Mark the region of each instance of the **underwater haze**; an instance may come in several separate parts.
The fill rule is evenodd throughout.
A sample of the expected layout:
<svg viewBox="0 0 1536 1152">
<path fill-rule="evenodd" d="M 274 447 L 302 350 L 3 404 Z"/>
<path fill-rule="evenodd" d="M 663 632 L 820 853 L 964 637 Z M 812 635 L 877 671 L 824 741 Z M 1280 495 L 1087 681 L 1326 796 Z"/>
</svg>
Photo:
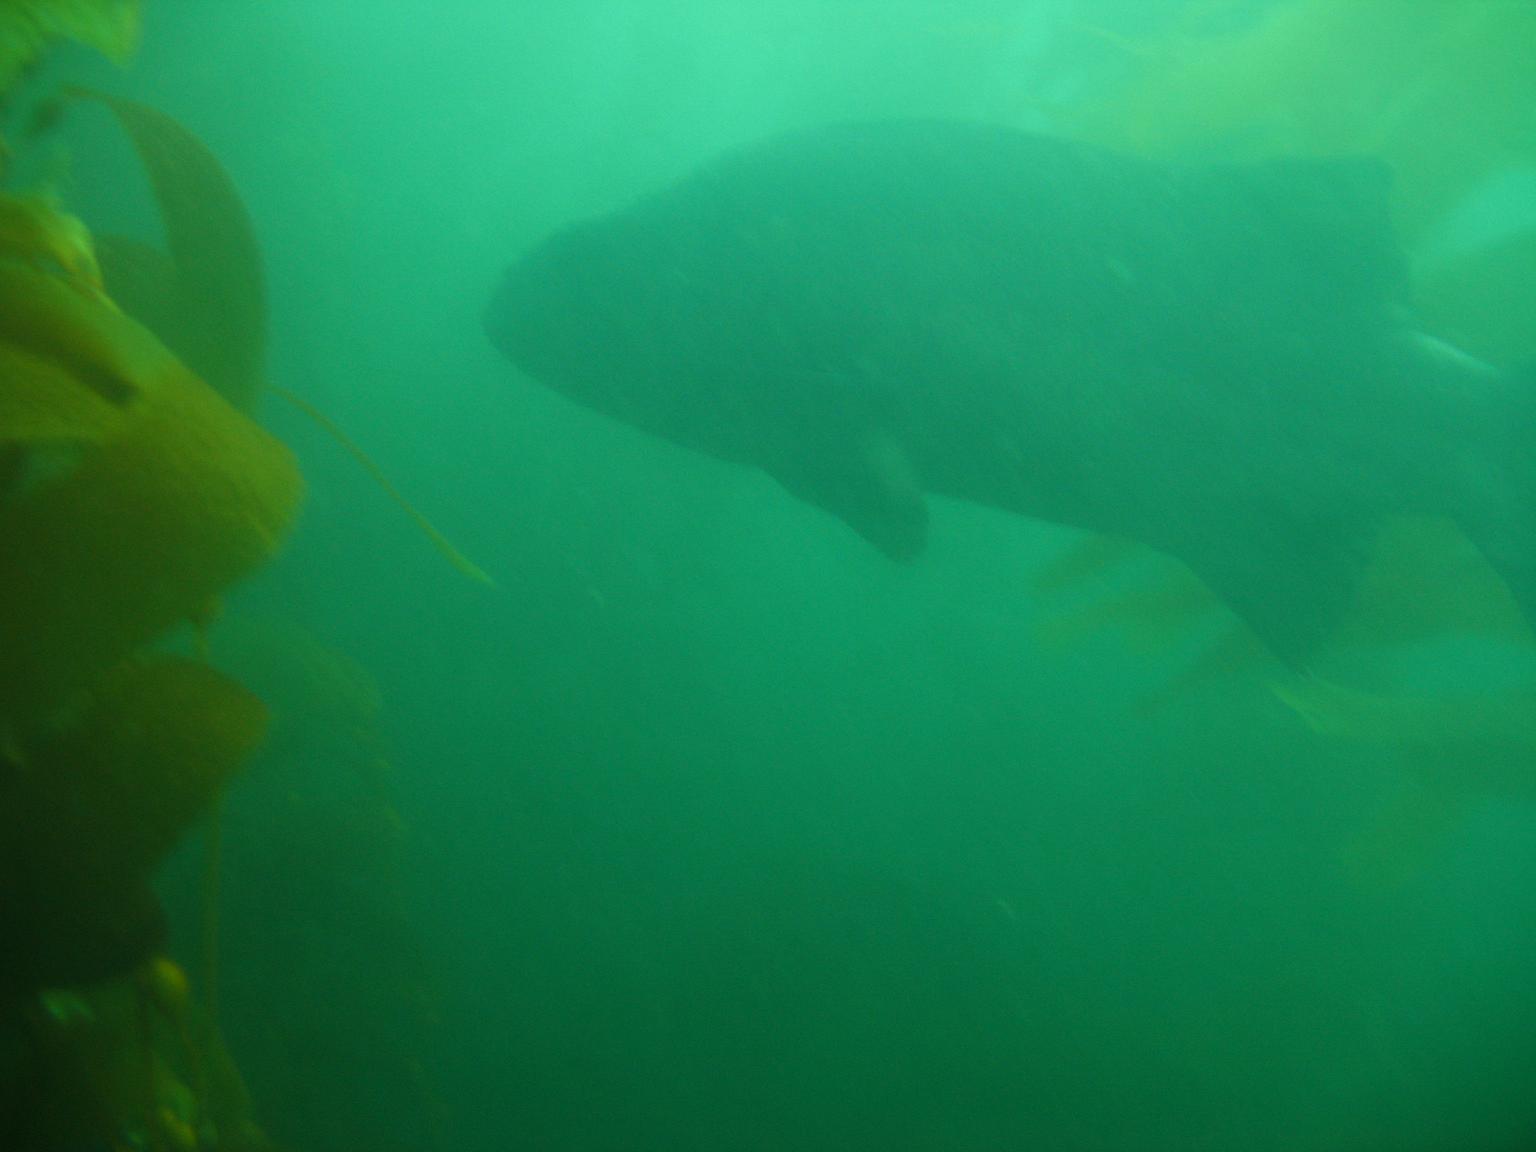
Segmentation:
<svg viewBox="0 0 1536 1152">
<path fill-rule="evenodd" d="M 1449 6 L 1358 2 L 1380 18 L 1313 28 L 1333 67 L 1298 77 L 1308 100 L 1337 99 L 1337 115 L 1286 114 L 1256 82 L 1212 100 L 1174 99 L 1206 60 L 1264 50 L 1276 19 L 1304 29 L 1314 0 L 846 0 L 443 0 L 439 3 L 152 0 L 141 51 L 126 72 L 71 57 L 70 72 L 168 111 L 205 139 L 241 187 L 262 244 L 271 302 L 270 378 L 324 410 L 495 584 L 464 579 L 324 430 L 271 397 L 262 419 L 299 454 L 309 487 L 302 523 L 280 560 L 231 600 L 227 661 L 298 727 L 350 734 L 275 742 L 229 798 L 220 1011 L 266 1128 L 295 1149 L 586 1152 L 1155 1152 L 1209 1149 L 1514 1152 L 1536 1145 L 1536 737 L 1527 741 L 1536 672 L 1528 626 L 1464 540 L 1428 566 L 1464 573 L 1449 628 L 1430 634 L 1437 597 L 1391 576 L 1369 578 L 1426 636 L 1349 649 L 1330 664 L 1212 656 L 1236 621 L 1156 553 L 1093 551 L 1083 532 L 974 503 L 933 498 L 923 555 L 898 563 L 762 471 L 706 455 L 570 400 L 499 353 L 482 320 L 507 267 L 561 229 L 623 209 L 736 148 L 850 121 L 951 117 L 1207 161 L 1339 156 L 1348 120 L 1391 127 L 1361 134 L 1358 150 L 1397 169 L 1393 218 L 1437 335 L 1504 369 L 1536 351 L 1484 290 L 1491 275 L 1432 278 L 1536 228 L 1532 150 L 1449 155 L 1440 92 L 1388 89 L 1391 60 L 1418 77 L 1430 63 L 1403 46 Z M 68 128 L 76 207 L 94 228 L 154 234 L 153 203 L 122 144 L 83 111 Z M 166 876 L 167 899 L 192 940 L 192 864 Z M 1489 76 L 1460 40 L 1442 75 Z M 1457 692 L 1508 704 L 1468 719 Z M 1401 23 L 1390 44 L 1350 34 Z M 1530 277 L 1506 307 L 1530 315 Z M 1347 679 L 1370 703 L 1318 686 Z M 315 811 L 388 815 L 324 823 Z M 1530 87 L 1493 106 L 1536 106 Z"/>
</svg>

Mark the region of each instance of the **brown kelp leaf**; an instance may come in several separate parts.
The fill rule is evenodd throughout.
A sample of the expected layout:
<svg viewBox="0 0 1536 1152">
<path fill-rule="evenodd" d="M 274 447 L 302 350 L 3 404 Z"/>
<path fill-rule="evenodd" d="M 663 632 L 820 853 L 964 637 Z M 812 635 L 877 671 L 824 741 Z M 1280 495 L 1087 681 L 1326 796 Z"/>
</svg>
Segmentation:
<svg viewBox="0 0 1536 1152">
<path fill-rule="evenodd" d="M 74 285 L 88 291 L 101 292 L 102 282 L 90 234 L 79 219 L 63 211 L 51 197 L 43 195 L 0 195 L 0 252 L 9 257 L 56 268 Z"/>
<path fill-rule="evenodd" d="M 0 263 L 0 339 L 44 335 L 23 350 L 34 356 L 52 357 L 68 372 L 104 361 L 122 375 L 132 397 L 119 428 L 84 451 L 72 472 L 0 506 L 0 699 L 11 719 L 50 705 L 88 685 L 145 641 L 200 612 L 218 593 L 259 566 L 274 552 L 297 507 L 302 483 L 288 450 L 208 388 L 143 330 L 104 303 L 88 301 L 65 288 L 27 298 L 33 329 L 14 323 L 4 290 L 26 282 Z M 90 346 L 91 356 L 83 356 L 71 336 Z"/>
<path fill-rule="evenodd" d="M 1055 650 L 1063 650 L 1105 630 L 1117 630 L 1132 649 L 1146 655 L 1168 652 L 1224 617 L 1224 605 L 1184 566 L 1170 562 L 1134 581 L 1124 582 L 1088 601 L 1057 612 L 1042 621 L 1036 631 L 1039 641 Z"/>
<path fill-rule="evenodd" d="M 1394 694 L 1371 692 L 1312 677 L 1299 677 L 1274 684 L 1274 693 L 1316 733 L 1330 739 L 1394 750 L 1400 754 L 1404 767 L 1415 778 L 1440 789 L 1493 794 L 1527 801 L 1536 796 L 1536 693 L 1528 689 L 1444 694 Z"/>
<path fill-rule="evenodd" d="M 0 444 L 22 447 L 98 442 L 120 430 L 126 418 L 125 408 L 106 399 L 99 392 L 85 386 L 56 360 L 45 358 L 5 342 L 0 344 Z"/>
<path fill-rule="evenodd" d="M 265 287 L 260 253 L 248 213 L 231 178 L 201 140 L 171 118 L 145 105 L 77 88 L 71 97 L 99 101 L 114 113 L 128 133 L 149 176 L 170 247 L 169 262 L 146 245 L 113 239 L 102 246 L 109 289 L 137 319 L 149 326 L 196 371 L 241 411 L 253 412 L 263 391 L 274 391 L 314 421 L 358 462 L 461 574 L 489 585 L 492 579 L 460 551 L 392 483 L 362 447 L 317 408 L 290 391 L 268 387 L 263 375 L 266 323 Z"/>
<path fill-rule="evenodd" d="M 1041 595 L 1058 593 L 1104 577 L 1128 562 L 1142 559 L 1148 549 L 1139 544 L 1116 536 L 1088 533 L 1065 548 L 1031 575 L 1030 584 L 1033 590 Z"/>
<path fill-rule="evenodd" d="M 131 660 L 119 666 L 91 692 L 91 705 L 64 735 L 51 742 L 32 764 L 40 774 L 65 773 L 72 775 L 73 804 L 87 808 L 81 818 L 94 825 L 94 847 L 78 846 L 76 854 L 102 853 L 104 866 L 119 872 L 147 872 L 168 852 L 185 829 L 211 806 L 212 800 L 260 743 L 266 728 L 266 710 L 258 698 L 229 678 L 198 661 L 175 658 Z"/>
<path fill-rule="evenodd" d="M 122 314 L 104 297 L 78 291 L 62 279 L 22 262 L 0 259 L 0 340 L 57 363 L 81 382 L 115 403 L 127 403 L 139 390 L 143 381 L 159 378 L 176 360 L 152 334 Z"/>
<path fill-rule="evenodd" d="M 114 60 L 123 60 L 135 50 L 140 32 L 140 0 L 5 0 L 0 5 L 0 93 L 9 87 L 23 69 L 30 65 L 42 51 L 55 41 L 70 40 L 90 45 Z"/>
<path fill-rule="evenodd" d="M 368 670 L 346 654 L 322 642 L 316 635 L 289 619 L 278 617 L 263 618 L 234 613 L 223 616 L 209 638 L 209 660 L 258 692 L 273 713 L 274 736 L 281 725 L 303 730 L 344 732 L 350 735 L 376 730 L 384 706 L 378 682 Z"/>
<path fill-rule="evenodd" d="M 171 117 L 143 104 L 84 89 L 72 89 L 71 97 L 99 102 L 112 111 L 131 140 L 150 181 L 160 212 L 175 276 L 175 330 L 158 333 L 192 369 L 241 411 L 254 411 L 263 386 L 267 315 L 263 266 L 252 223 L 230 175 L 201 141 Z"/>
<path fill-rule="evenodd" d="M 148 951 L 163 945 L 164 919 L 147 883 L 151 872 L 193 822 L 210 810 L 217 795 L 261 740 L 266 724 L 265 708 L 251 693 L 202 663 L 174 658 L 127 660 L 104 676 L 78 707 L 17 737 L 25 768 L 0 779 L 0 873 L 6 881 L 0 921 L 8 946 L 0 960 L 0 984 L 20 989 L 116 975 L 138 963 Z"/>
<path fill-rule="evenodd" d="M 264 737 L 266 709 L 254 695 L 207 665 L 173 656 L 123 662 L 97 684 L 84 707 L 61 726 L 41 728 L 26 739 L 27 771 L 19 776 L 21 792 L 6 809 L 28 825 L 8 829 L 7 846 L 28 845 L 25 875 L 38 891 L 36 904 L 97 903 L 100 896 L 116 894 L 151 870 L 201 814 Z"/>
</svg>

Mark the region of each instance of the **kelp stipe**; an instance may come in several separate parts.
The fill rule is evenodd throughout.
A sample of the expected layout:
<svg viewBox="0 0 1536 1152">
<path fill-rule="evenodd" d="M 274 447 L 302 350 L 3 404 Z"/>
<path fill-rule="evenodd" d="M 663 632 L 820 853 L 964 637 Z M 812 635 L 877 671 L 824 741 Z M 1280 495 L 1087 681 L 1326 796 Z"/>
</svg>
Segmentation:
<svg viewBox="0 0 1536 1152">
<path fill-rule="evenodd" d="M 344 431 L 314 405 L 286 388 L 269 385 L 269 391 L 301 412 L 320 427 L 358 462 L 385 494 L 405 512 L 435 547 L 466 577 L 482 584 L 495 585 L 493 578 L 461 552 L 397 489 L 380 466 Z"/>
</svg>

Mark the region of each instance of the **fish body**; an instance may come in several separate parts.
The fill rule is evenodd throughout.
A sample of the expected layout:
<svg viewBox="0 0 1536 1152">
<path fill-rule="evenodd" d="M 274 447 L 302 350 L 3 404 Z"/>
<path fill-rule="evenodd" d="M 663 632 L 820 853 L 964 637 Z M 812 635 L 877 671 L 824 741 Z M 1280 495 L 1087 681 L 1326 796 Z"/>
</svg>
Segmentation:
<svg viewBox="0 0 1536 1152">
<path fill-rule="evenodd" d="M 819 128 L 740 150 L 617 212 L 564 229 L 511 265 L 485 316 L 491 340 L 526 373 L 591 408 L 701 452 L 763 469 L 797 497 L 828 510 L 893 558 L 916 556 L 927 542 L 929 494 L 1142 541 L 1185 561 L 1278 652 L 1298 656 L 1319 641 L 1347 605 L 1377 522 L 1396 513 L 1453 514 L 1486 549 L 1532 611 L 1536 567 L 1527 530 L 1536 514 L 1536 467 L 1510 423 L 1536 409 L 1523 385 L 1413 330 L 1405 265 L 1388 216 L 1389 173 L 1368 159 L 1195 166 L 1154 161 L 999 126 L 941 121 L 900 121 Z"/>
</svg>

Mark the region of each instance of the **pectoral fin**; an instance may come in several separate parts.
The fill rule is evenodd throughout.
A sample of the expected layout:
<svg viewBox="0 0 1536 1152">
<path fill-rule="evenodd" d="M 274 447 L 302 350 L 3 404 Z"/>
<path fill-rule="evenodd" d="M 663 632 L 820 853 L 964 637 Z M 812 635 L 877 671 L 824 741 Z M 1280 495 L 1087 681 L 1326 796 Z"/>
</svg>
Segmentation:
<svg viewBox="0 0 1536 1152">
<path fill-rule="evenodd" d="M 790 493 L 835 515 L 884 554 L 895 560 L 911 559 L 921 553 L 927 540 L 928 510 L 918 476 L 903 446 L 893 434 L 880 430 L 864 430 L 850 436 L 803 441 L 763 466 Z"/>
</svg>

